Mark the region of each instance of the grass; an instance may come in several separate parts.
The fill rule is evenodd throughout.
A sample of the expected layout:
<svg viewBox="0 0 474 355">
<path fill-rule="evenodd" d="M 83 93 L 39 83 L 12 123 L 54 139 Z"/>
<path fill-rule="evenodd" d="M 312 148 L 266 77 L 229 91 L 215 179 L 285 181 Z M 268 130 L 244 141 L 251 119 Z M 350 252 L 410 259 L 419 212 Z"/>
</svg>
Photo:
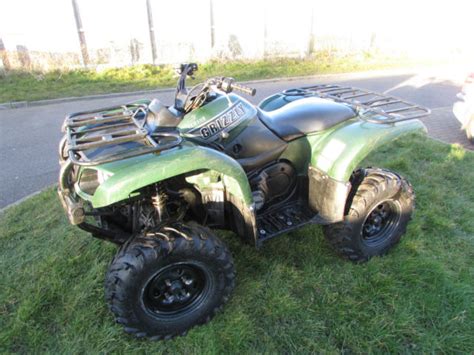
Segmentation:
<svg viewBox="0 0 474 355">
<path fill-rule="evenodd" d="M 302 352 L 393 353 L 472 353 L 474 349 L 474 196 L 474 154 L 456 145 L 450 146 L 419 136 L 413 136 L 386 146 L 363 165 L 382 166 L 399 171 L 413 182 L 417 195 L 416 214 L 400 244 L 386 257 L 373 259 L 368 263 L 357 265 L 341 259 L 327 245 L 318 226 L 311 226 L 278 238 L 259 251 L 241 244 L 232 233 L 219 233 L 233 251 L 238 273 L 237 285 L 232 299 L 222 312 L 207 325 L 195 328 L 186 336 L 165 342 L 152 342 L 136 340 L 126 335 L 114 321 L 105 304 L 103 296 L 103 278 L 108 264 L 115 252 L 115 247 L 92 238 L 67 223 L 54 191 L 50 189 L 6 211 L 0 221 L 0 352 L 104 353 L 108 352 L 199 353 L 298 353 Z"/>
<path fill-rule="evenodd" d="M 53 71 L 47 73 L 14 71 L 0 77 L 0 102 L 23 101 L 30 101 L 55 98 L 130 91 L 171 87 L 176 86 L 176 75 L 172 66 L 135 65 L 130 67 L 106 69 L 102 71 L 88 70 Z M 190 85 L 212 76 L 230 76 L 242 81 L 247 80 L 332 73 L 349 72 L 405 66 L 415 64 L 412 60 L 397 58 L 388 58 L 369 54 L 354 56 L 336 56 L 326 52 L 319 52 L 310 59 L 283 59 L 248 61 L 234 61 L 228 62 L 212 61 L 201 65 L 194 81 L 190 81 Z"/>
</svg>

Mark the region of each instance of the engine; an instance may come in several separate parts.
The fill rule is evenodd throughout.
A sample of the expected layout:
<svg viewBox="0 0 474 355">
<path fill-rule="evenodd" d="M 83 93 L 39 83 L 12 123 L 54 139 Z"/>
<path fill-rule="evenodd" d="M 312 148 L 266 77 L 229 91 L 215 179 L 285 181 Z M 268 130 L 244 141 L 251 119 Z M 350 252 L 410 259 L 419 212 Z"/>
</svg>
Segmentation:
<svg viewBox="0 0 474 355">
<path fill-rule="evenodd" d="M 259 210 L 264 207 L 268 207 L 273 204 L 284 200 L 292 194 L 296 185 L 297 177 L 295 170 L 289 163 L 283 162 L 276 162 L 263 168 L 252 174 L 249 178 L 256 209 Z"/>
</svg>

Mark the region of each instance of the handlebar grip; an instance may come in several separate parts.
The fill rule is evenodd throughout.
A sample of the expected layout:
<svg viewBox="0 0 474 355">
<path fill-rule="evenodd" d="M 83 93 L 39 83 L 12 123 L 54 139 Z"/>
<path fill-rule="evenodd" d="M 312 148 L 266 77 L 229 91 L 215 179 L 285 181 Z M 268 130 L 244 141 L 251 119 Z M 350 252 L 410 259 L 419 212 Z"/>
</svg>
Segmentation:
<svg viewBox="0 0 474 355">
<path fill-rule="evenodd" d="M 255 96 L 256 92 L 256 90 L 255 88 L 251 88 L 240 84 L 234 83 L 232 83 L 232 89 L 240 91 L 251 96 Z"/>
</svg>

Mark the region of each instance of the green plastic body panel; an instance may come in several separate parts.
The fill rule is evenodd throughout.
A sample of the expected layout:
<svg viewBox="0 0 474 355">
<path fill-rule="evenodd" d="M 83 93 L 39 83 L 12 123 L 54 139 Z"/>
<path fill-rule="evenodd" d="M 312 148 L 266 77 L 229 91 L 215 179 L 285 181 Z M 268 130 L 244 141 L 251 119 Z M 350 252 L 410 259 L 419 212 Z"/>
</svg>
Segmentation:
<svg viewBox="0 0 474 355">
<path fill-rule="evenodd" d="M 294 140 L 289 143 L 288 147 L 280 158 L 292 161 L 299 175 L 306 175 L 310 165 L 325 173 L 336 181 L 347 182 L 353 172 L 368 154 L 379 147 L 403 135 L 415 132 L 426 132 L 426 128 L 422 122 L 418 120 L 403 121 L 393 124 L 381 124 L 371 123 L 358 118 L 347 121 L 335 126 L 328 130 Z"/>
<path fill-rule="evenodd" d="M 335 131 L 347 125 L 347 121 L 342 123 L 324 131 L 305 136 L 289 142 L 287 149 L 282 153 L 281 159 L 290 160 L 295 167 L 299 175 L 307 175 L 309 165 L 311 162 L 313 147 L 317 145 L 324 140 L 324 139 Z"/>
<path fill-rule="evenodd" d="M 422 122 L 416 119 L 389 124 L 370 123 L 361 119 L 348 121 L 347 124 L 333 131 L 317 142 L 312 147 L 310 165 L 324 172 L 330 177 L 336 181 L 347 182 L 353 172 L 358 166 L 361 161 L 372 151 L 385 144 L 406 134 L 417 132 L 426 132 L 426 128 Z"/>
<path fill-rule="evenodd" d="M 183 132 L 194 129 L 209 120 L 213 117 L 221 113 L 228 108 L 229 104 L 228 100 L 224 97 L 220 96 L 213 101 L 201 107 L 186 114 L 181 122 L 179 123 L 178 128 Z M 232 103 L 236 101 L 238 97 L 235 95 L 228 95 Z"/>
<path fill-rule="evenodd" d="M 309 165 L 317 168 L 336 181 L 347 182 L 353 172 L 359 164 L 370 152 L 387 143 L 403 135 L 415 132 L 426 132 L 426 128 L 422 122 L 417 119 L 390 124 L 381 124 L 368 122 L 362 116 L 341 123 L 327 130 L 313 134 L 291 141 L 281 158 L 290 160 L 295 166 L 299 174 L 306 175 Z M 273 111 L 297 99 L 297 97 L 289 97 L 279 94 L 275 94 L 263 100 L 259 105 L 262 110 Z"/>
<path fill-rule="evenodd" d="M 227 98 L 221 95 L 209 103 L 185 115 L 183 119 L 179 124 L 178 127 L 184 137 L 191 139 L 196 138 L 200 140 L 200 134 L 193 132 L 198 128 L 206 125 L 206 123 L 213 121 L 218 116 L 222 115 L 232 107 L 238 104 L 242 105 L 244 112 L 243 116 L 236 122 L 223 130 L 229 134 L 227 141 L 230 141 L 238 135 L 250 123 L 252 118 L 254 118 L 257 112 L 255 107 L 245 99 L 235 94 L 229 94 Z"/>
<path fill-rule="evenodd" d="M 94 208 L 104 207 L 128 198 L 141 188 L 160 181 L 179 175 L 196 171 L 209 170 L 215 171 L 221 174 L 223 182 L 228 192 L 240 199 L 249 206 L 252 202 L 252 197 L 249 184 L 245 173 L 241 166 L 232 158 L 215 150 L 186 142 L 182 146 L 156 154 L 150 154 L 120 161 L 104 164 L 94 168 L 109 176 L 97 189 L 92 197 L 76 190 L 81 197 L 91 202 Z"/>
</svg>

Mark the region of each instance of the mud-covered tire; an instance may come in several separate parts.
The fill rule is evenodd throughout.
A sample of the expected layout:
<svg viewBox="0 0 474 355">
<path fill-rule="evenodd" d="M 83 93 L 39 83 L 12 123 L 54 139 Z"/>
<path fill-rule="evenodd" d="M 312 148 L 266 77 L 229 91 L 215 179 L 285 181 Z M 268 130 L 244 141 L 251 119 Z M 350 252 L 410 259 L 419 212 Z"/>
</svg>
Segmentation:
<svg viewBox="0 0 474 355">
<path fill-rule="evenodd" d="M 144 235 L 139 235 L 123 245 L 111 263 L 106 276 L 105 286 L 106 300 L 118 323 L 122 324 L 126 332 L 137 337 L 147 337 L 153 340 L 168 339 L 178 335 L 184 335 L 188 329 L 196 325 L 208 322 L 229 299 L 235 283 L 235 269 L 231 255 L 227 247 L 207 228 L 194 224 L 175 223 Z"/>
<path fill-rule="evenodd" d="M 323 228 L 325 237 L 337 252 L 355 262 L 366 261 L 372 257 L 386 254 L 393 246 L 399 242 L 402 235 L 406 232 L 406 228 L 414 209 L 415 195 L 412 187 L 407 180 L 395 173 L 384 169 L 369 168 L 357 171 L 354 175 L 353 187 L 346 206 L 346 216 L 342 222 L 328 225 Z"/>
</svg>

